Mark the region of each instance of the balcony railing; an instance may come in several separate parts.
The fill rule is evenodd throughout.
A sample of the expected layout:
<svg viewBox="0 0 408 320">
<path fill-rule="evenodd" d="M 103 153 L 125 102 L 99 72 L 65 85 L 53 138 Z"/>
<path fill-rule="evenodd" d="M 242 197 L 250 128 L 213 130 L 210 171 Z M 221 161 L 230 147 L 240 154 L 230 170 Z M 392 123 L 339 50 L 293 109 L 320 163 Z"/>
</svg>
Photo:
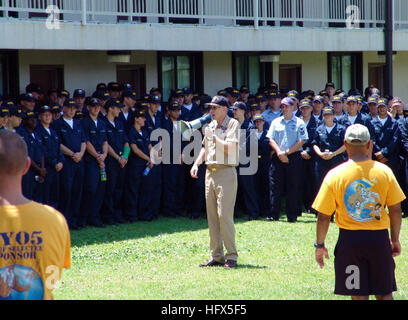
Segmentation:
<svg viewBox="0 0 408 320">
<path fill-rule="evenodd" d="M 360 28 L 383 28 L 385 23 L 385 0 L 0 0 L 0 17 L 5 18 L 30 19 L 43 19 L 48 17 L 51 13 L 45 10 L 52 5 L 58 7 L 57 15 L 62 22 L 79 22 L 83 24 L 110 23 L 159 23 L 163 24 L 176 23 L 194 24 L 205 26 L 249 26 L 257 28 L 283 26 L 306 27 L 346 27 L 353 23 L 354 28 L 358 22 Z M 395 5 L 395 29 L 408 28 L 408 0 L 394 0 Z"/>
</svg>

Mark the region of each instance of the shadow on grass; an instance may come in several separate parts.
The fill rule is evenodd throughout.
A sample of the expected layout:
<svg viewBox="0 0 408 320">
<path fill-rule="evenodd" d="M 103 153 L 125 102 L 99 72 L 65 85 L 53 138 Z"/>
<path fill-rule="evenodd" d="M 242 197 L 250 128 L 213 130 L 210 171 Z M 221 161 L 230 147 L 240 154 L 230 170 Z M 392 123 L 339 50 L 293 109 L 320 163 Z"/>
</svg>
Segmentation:
<svg viewBox="0 0 408 320">
<path fill-rule="evenodd" d="M 241 264 L 238 263 L 236 269 L 267 269 L 267 266 L 259 266 L 255 265 Z"/>
<path fill-rule="evenodd" d="M 151 222 L 137 222 L 130 224 L 122 224 L 118 226 L 109 226 L 105 228 L 85 227 L 87 228 L 77 231 L 71 231 L 71 245 L 78 247 L 111 242 L 142 238 L 155 237 L 164 234 L 170 234 L 188 232 L 203 230 L 208 230 L 208 224 L 206 218 L 201 218 L 196 220 L 192 220 L 188 218 L 181 217 L 175 218 L 165 218 L 163 217 Z M 247 220 L 242 218 L 243 219 L 235 219 L 235 224 L 238 224 L 248 222 Z"/>
<path fill-rule="evenodd" d="M 161 217 L 157 220 L 150 222 L 143 222 L 141 221 L 130 224 L 124 224 L 117 226 L 109 226 L 105 228 L 101 228 L 88 227 L 79 231 L 71 231 L 71 245 L 78 247 L 95 244 L 108 243 L 118 241 L 122 241 L 141 238 L 155 237 L 164 234 L 170 234 L 188 232 L 192 232 L 202 230 L 208 230 L 208 224 L 204 214 L 200 219 L 194 220 L 185 217 L 171 218 Z M 254 223 L 265 222 L 265 217 L 254 221 L 248 221 L 248 215 L 245 214 L 234 218 L 234 222 L 236 225 L 244 223 Z M 297 222 L 303 224 L 315 224 L 316 220 L 313 215 L 304 214 Z M 286 215 L 283 213 L 279 223 L 288 223 L 286 219 Z M 272 228 L 276 222 L 268 222 Z M 296 223 L 290 223 L 295 227 Z"/>
</svg>

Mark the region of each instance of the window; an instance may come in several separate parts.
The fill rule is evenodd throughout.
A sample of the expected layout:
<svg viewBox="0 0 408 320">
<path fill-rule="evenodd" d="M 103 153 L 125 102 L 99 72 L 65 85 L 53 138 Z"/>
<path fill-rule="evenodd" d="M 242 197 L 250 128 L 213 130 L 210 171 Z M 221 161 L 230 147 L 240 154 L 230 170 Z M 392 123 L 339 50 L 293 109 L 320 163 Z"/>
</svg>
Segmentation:
<svg viewBox="0 0 408 320">
<path fill-rule="evenodd" d="M 203 92 L 203 64 L 202 53 L 189 53 L 185 52 L 181 53 L 168 53 L 161 52 L 158 54 L 159 88 L 162 90 L 164 102 L 168 100 L 173 89 L 189 87 L 190 88 L 197 92 Z"/>
<path fill-rule="evenodd" d="M 286 88 L 290 90 L 295 90 L 299 92 L 299 93 L 302 92 L 302 70 L 301 65 L 299 65 L 283 64 L 279 66 L 279 84 L 280 88 Z"/>
<path fill-rule="evenodd" d="M 144 65 L 117 65 L 117 82 L 122 83 L 130 83 L 136 92 L 138 97 L 140 97 L 146 93 L 146 73 L 145 69 L 146 69 Z"/>
<path fill-rule="evenodd" d="M 7 97 L 18 96 L 19 92 L 19 84 L 18 73 L 19 75 L 18 66 L 18 52 L 13 50 L 1 50 L 0 53 L 0 94 Z"/>
<path fill-rule="evenodd" d="M 260 87 L 264 87 L 267 83 L 272 82 L 272 63 L 268 62 L 260 62 L 260 54 L 256 53 L 233 53 L 233 86 L 239 89 L 243 85 L 248 86 L 251 92 L 256 93 Z"/>
<path fill-rule="evenodd" d="M 328 81 L 335 83 L 336 87 L 342 89 L 346 92 L 351 89 L 357 89 L 362 91 L 362 53 L 328 53 L 328 65 L 329 77 Z"/>
<path fill-rule="evenodd" d="M 64 87 L 64 65 L 30 65 L 30 82 L 38 84 L 42 90 L 46 93 L 50 88 L 63 89 Z"/>
</svg>

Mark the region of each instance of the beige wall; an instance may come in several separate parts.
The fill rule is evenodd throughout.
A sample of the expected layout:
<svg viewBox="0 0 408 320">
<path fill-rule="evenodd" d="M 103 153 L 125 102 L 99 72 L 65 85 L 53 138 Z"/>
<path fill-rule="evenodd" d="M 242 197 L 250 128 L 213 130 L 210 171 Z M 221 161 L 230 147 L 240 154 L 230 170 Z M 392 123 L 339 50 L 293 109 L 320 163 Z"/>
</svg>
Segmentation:
<svg viewBox="0 0 408 320">
<path fill-rule="evenodd" d="M 408 85 L 407 81 L 408 77 L 408 51 L 398 52 L 398 53 L 395 57 L 394 65 L 393 69 L 394 73 L 394 82 L 393 80 L 394 88 L 394 96 L 400 97 L 406 103 L 408 103 Z"/>
<path fill-rule="evenodd" d="M 65 89 L 72 93 L 74 90 L 80 88 L 85 90 L 88 95 L 92 94 L 95 90 L 96 85 L 101 82 L 107 83 L 112 81 L 116 81 L 116 63 L 108 62 L 106 51 L 47 51 L 21 50 L 19 54 L 20 84 L 20 92 L 24 91 L 25 87 L 30 81 L 30 65 L 64 65 L 64 77 Z M 146 65 L 146 86 L 148 91 L 152 87 L 157 86 L 157 73 L 156 52 L 132 52 L 130 64 Z"/>
<path fill-rule="evenodd" d="M 232 86 L 232 56 L 231 52 L 204 52 L 203 56 L 204 74 L 204 91 L 208 94 L 213 96 L 221 89 Z"/>
</svg>

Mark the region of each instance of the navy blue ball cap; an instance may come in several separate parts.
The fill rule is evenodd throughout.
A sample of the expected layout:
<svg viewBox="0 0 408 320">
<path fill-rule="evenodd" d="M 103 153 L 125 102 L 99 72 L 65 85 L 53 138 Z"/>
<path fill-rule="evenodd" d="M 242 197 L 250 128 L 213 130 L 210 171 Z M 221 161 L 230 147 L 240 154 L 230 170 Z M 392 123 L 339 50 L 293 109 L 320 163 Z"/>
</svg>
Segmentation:
<svg viewBox="0 0 408 320">
<path fill-rule="evenodd" d="M 121 85 L 119 83 L 115 82 L 110 82 L 109 84 L 108 82 L 107 89 L 109 91 L 120 91 L 121 89 Z"/>
<path fill-rule="evenodd" d="M 36 113 L 32 111 L 27 111 L 29 112 L 22 112 L 22 119 L 35 119 L 37 118 L 37 114 Z"/>
<path fill-rule="evenodd" d="M 240 102 L 235 102 L 232 108 L 233 110 L 240 109 L 246 111 L 247 111 L 247 107 L 246 103 L 239 101 Z"/>
<path fill-rule="evenodd" d="M 158 104 L 162 103 L 161 102 L 160 98 L 158 97 L 160 96 L 150 95 L 149 98 L 149 103 Z"/>
<path fill-rule="evenodd" d="M 194 93 L 192 89 L 190 88 L 184 88 L 183 91 L 184 95 L 194 94 L 192 93 Z"/>
<path fill-rule="evenodd" d="M 42 114 L 48 111 L 51 112 L 52 112 L 52 110 L 50 106 L 46 105 L 42 106 L 39 110 L 39 114 Z"/>
<path fill-rule="evenodd" d="M 216 106 L 229 107 L 228 103 L 228 99 L 227 101 L 226 97 L 217 95 L 212 99 L 210 103 L 207 104 L 210 106 Z"/>
<path fill-rule="evenodd" d="M 134 99 L 132 100 L 137 100 L 137 95 L 136 91 L 130 90 L 125 90 L 122 94 L 122 98 L 124 98 L 128 97 Z"/>
<path fill-rule="evenodd" d="M 25 94 L 21 94 L 19 98 L 20 101 L 28 101 L 32 102 L 36 100 L 35 99 L 32 93 L 27 93 Z"/>
<path fill-rule="evenodd" d="M 82 89 L 76 89 L 74 92 L 73 96 L 74 98 L 81 97 L 85 97 L 86 95 L 85 91 Z"/>
<path fill-rule="evenodd" d="M 66 107 L 75 107 L 76 109 L 77 105 L 76 103 L 75 100 L 72 99 L 69 99 L 65 100 L 65 101 L 63 106 Z"/>
<path fill-rule="evenodd" d="M 90 98 L 86 103 L 87 106 L 94 107 L 100 106 L 102 105 L 100 100 L 97 98 Z"/>
<path fill-rule="evenodd" d="M 97 99 L 105 101 L 107 100 L 111 97 L 110 96 L 108 92 L 104 90 L 98 90 L 94 92 L 92 96 L 94 98 L 99 98 Z"/>
<path fill-rule="evenodd" d="M 105 109 L 108 110 L 110 108 L 119 107 L 117 108 L 122 108 L 124 106 L 119 99 L 116 99 L 112 98 L 108 100 L 105 105 Z"/>
<path fill-rule="evenodd" d="M 181 110 L 181 108 L 179 104 L 175 101 L 171 102 L 168 106 L 168 110 L 173 111 L 177 110 Z"/>
<path fill-rule="evenodd" d="M 68 100 L 70 97 L 70 93 L 66 90 L 60 90 L 58 93 L 58 97 L 66 97 Z"/>
<path fill-rule="evenodd" d="M 30 83 L 30 84 L 26 86 L 26 93 L 34 92 L 39 93 L 41 92 L 41 88 L 38 84 L 32 83 Z"/>
<path fill-rule="evenodd" d="M 53 113 L 59 113 L 61 112 L 61 108 L 59 104 L 55 103 L 50 106 L 52 110 Z"/>
<path fill-rule="evenodd" d="M 107 87 L 105 83 L 99 83 L 96 87 L 97 92 L 98 90 L 102 90 L 106 91 L 107 89 Z"/>
</svg>

